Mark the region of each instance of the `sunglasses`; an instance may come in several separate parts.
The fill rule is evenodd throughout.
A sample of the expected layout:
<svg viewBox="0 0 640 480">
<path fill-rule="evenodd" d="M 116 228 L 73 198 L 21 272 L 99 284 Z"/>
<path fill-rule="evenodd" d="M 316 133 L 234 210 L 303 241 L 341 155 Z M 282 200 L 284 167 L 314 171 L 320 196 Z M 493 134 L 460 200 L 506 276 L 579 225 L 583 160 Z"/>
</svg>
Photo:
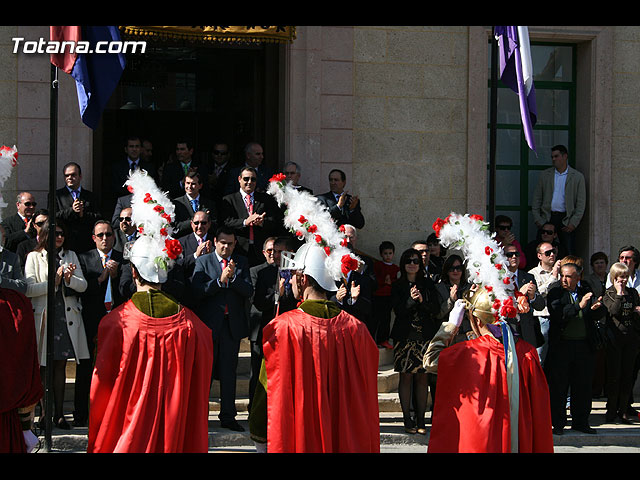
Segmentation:
<svg viewBox="0 0 640 480">
<path fill-rule="evenodd" d="M 107 237 L 108 238 L 112 236 L 114 234 L 110 232 L 101 232 L 93 235 L 99 238 Z"/>
<path fill-rule="evenodd" d="M 257 178 L 255 177 L 242 177 L 242 180 L 245 182 L 256 182 L 257 180 Z"/>
<path fill-rule="evenodd" d="M 552 255 L 552 254 L 557 255 L 557 250 L 555 249 L 550 249 L 552 250 L 543 251 L 544 255 L 548 257 Z"/>
<path fill-rule="evenodd" d="M 130 222 L 132 221 L 131 217 L 119 217 L 119 221 L 122 222 Z"/>
<path fill-rule="evenodd" d="M 462 271 L 463 269 L 462 265 L 458 265 L 450 267 L 450 271 Z"/>
<path fill-rule="evenodd" d="M 56 231 L 55 234 L 56 237 L 65 237 L 64 232 L 60 231 Z"/>
<path fill-rule="evenodd" d="M 499 225 L 498 228 L 500 230 L 511 230 L 511 226 L 507 225 Z"/>
<path fill-rule="evenodd" d="M 38 227 L 42 227 L 46 222 L 47 221 L 42 221 L 40 222 L 35 222 L 35 225 Z"/>
<path fill-rule="evenodd" d="M 24 202 L 23 205 L 25 205 L 27 207 L 34 207 L 38 204 L 35 202 Z"/>
<path fill-rule="evenodd" d="M 209 222 L 207 221 L 193 221 L 191 222 L 195 225 L 205 225 Z"/>
<path fill-rule="evenodd" d="M 227 155 L 228 153 L 228 151 L 214 150 L 213 153 L 214 155 L 218 155 L 222 156 L 223 155 Z"/>
<path fill-rule="evenodd" d="M 513 252 L 506 252 L 505 255 L 507 258 L 516 257 L 520 255 L 519 252 L 515 251 Z"/>
<path fill-rule="evenodd" d="M 422 262 L 422 260 L 417 258 L 412 258 L 407 261 L 407 264 L 413 264 L 420 265 Z"/>
<path fill-rule="evenodd" d="M 542 233 L 547 235 L 551 235 L 555 234 L 555 232 L 554 230 L 550 230 L 544 229 L 545 230 L 541 230 Z"/>
</svg>

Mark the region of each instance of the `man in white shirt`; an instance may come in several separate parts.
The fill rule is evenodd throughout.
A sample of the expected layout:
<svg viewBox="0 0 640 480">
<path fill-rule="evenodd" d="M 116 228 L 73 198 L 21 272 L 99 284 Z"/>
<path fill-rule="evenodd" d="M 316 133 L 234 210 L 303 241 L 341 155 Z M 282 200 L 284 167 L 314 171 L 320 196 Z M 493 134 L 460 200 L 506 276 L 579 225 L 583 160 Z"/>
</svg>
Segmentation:
<svg viewBox="0 0 640 480">
<path fill-rule="evenodd" d="M 533 194 L 532 203 L 532 212 L 536 225 L 540 230 L 546 221 L 554 224 L 559 235 L 560 243 L 565 246 L 569 255 L 575 254 L 575 230 L 581 222 L 586 207 L 586 192 L 584 176 L 579 172 L 568 165 L 568 153 L 566 147 L 562 145 L 557 145 L 551 148 L 553 167 L 541 172 L 540 177 Z"/>
<path fill-rule="evenodd" d="M 541 242 L 536 249 L 539 262 L 537 266 L 529 270 L 529 273 L 533 275 L 536 281 L 538 289 L 538 293 L 545 299 L 549 290 L 559 282 L 559 278 L 560 262 L 557 258 L 557 250 L 550 242 Z M 543 364 L 548 348 L 549 314 L 546 304 L 544 309 L 533 312 L 540 324 L 541 331 L 546 343 L 537 349 L 540 358 L 541 364 Z"/>
</svg>

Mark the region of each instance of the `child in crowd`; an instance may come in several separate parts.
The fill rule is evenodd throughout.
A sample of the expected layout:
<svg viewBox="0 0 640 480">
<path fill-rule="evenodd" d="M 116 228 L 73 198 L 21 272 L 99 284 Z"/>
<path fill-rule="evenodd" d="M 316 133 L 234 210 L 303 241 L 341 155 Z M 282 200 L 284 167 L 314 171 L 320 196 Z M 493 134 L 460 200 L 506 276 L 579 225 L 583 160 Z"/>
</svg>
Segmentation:
<svg viewBox="0 0 640 480">
<path fill-rule="evenodd" d="M 395 252 L 395 247 L 393 243 L 389 241 L 384 241 L 379 245 L 380 260 L 375 261 L 374 266 L 374 271 L 377 283 L 373 298 L 373 306 L 374 324 L 378 328 L 371 334 L 375 334 L 375 339 L 379 347 L 389 348 L 393 348 L 389 341 L 392 305 L 391 300 L 391 284 L 397 279 L 400 270 L 398 265 L 393 263 L 393 259 Z"/>
</svg>

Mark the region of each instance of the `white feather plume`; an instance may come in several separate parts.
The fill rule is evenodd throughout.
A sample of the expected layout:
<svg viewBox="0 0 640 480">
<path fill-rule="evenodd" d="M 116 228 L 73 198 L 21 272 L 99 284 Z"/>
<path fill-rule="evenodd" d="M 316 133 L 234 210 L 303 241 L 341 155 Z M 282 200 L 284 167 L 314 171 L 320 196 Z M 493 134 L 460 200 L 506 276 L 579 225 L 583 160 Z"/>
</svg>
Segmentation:
<svg viewBox="0 0 640 480">
<path fill-rule="evenodd" d="M 1 191 L 7 179 L 11 176 L 12 170 L 17 164 L 17 159 L 18 155 L 16 146 L 15 145 L 11 148 L 3 145 L 0 149 L 0 222 L 2 219 L 2 210 L 8 205 L 3 199 Z"/>
</svg>

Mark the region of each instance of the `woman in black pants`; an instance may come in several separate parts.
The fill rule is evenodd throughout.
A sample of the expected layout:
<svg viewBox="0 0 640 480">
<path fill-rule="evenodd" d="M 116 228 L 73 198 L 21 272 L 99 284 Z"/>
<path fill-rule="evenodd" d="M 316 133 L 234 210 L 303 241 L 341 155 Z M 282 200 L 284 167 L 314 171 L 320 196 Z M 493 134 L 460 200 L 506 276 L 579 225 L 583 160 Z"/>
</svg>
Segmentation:
<svg viewBox="0 0 640 480">
<path fill-rule="evenodd" d="M 426 434 L 425 418 L 428 390 L 428 376 L 422 365 L 422 361 L 430 340 L 437 331 L 440 323 L 435 317 L 439 307 L 437 294 L 433 282 L 425 276 L 420 253 L 414 249 L 409 249 L 402 253 L 399 265 L 400 269 L 400 277 L 392 286 L 391 297 L 395 318 L 391 336 L 394 340 L 394 370 L 400 373 L 398 391 L 403 413 L 405 432 Z M 415 415 L 415 422 L 411 417 L 410 413 L 412 390 Z M 435 393 L 432 389 L 432 397 L 435 398 Z"/>
</svg>

